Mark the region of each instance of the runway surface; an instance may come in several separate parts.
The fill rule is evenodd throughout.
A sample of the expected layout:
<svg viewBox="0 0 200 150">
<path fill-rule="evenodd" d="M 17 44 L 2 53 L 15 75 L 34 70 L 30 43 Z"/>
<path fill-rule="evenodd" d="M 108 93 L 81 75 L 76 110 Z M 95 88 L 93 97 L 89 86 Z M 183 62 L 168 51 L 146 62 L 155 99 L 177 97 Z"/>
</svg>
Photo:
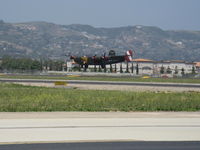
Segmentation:
<svg viewBox="0 0 200 150">
<path fill-rule="evenodd" d="M 10 145 L 0 145 L 0 150 L 199 150 L 200 148 L 200 142 L 101 142 L 95 143 L 97 142 L 91 142 L 93 143 L 87 142 L 89 143 L 57 143 L 37 144 L 30 144 Z"/>
<path fill-rule="evenodd" d="M 0 144 L 14 143 L 18 143 L 47 142 L 67 142 L 96 141 L 200 141 L 200 112 L 189 113 L 183 112 L 179 113 L 171 112 L 134 113 L 110 112 L 112 113 L 106 112 L 87 113 L 81 112 L 53 112 L 45 113 L 41 112 L 37 113 L 0 113 Z"/>
<path fill-rule="evenodd" d="M 200 84 L 182 83 L 166 83 L 148 82 L 128 82 L 110 81 L 98 81 L 80 80 L 53 80 L 35 79 L 8 79 L 4 78 L 6 79 L 0 79 L 0 82 L 24 82 L 41 83 L 53 83 L 57 81 L 68 82 L 66 83 L 73 84 L 84 84 L 101 85 L 121 85 L 138 86 L 147 86 L 164 87 L 179 87 L 196 88 L 200 88 Z"/>
</svg>

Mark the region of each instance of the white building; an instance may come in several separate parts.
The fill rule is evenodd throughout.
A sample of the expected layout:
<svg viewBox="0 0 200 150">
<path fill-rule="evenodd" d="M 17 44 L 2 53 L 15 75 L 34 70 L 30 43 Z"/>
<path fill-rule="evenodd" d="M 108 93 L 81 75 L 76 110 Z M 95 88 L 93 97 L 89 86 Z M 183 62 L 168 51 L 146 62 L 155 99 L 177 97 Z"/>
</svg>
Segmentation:
<svg viewBox="0 0 200 150">
<path fill-rule="evenodd" d="M 200 62 L 195 62 L 196 66 L 197 73 L 200 73 Z"/>
<path fill-rule="evenodd" d="M 124 62 L 110 65 L 106 65 L 106 72 L 119 73 L 130 73 L 134 75 L 150 75 L 159 76 L 166 75 L 170 77 L 175 76 L 182 76 L 183 73 L 186 74 L 192 73 L 193 67 L 196 69 L 195 63 L 187 63 L 189 62 L 175 60 L 171 61 L 155 61 L 147 59 L 134 59 L 130 62 Z M 90 64 L 88 71 L 94 71 L 94 66 L 91 66 Z M 72 66 L 69 62 L 67 66 L 70 68 Z M 97 65 L 96 68 L 97 72 L 99 69 L 99 68 Z M 103 69 L 100 70 L 103 71 Z"/>
</svg>

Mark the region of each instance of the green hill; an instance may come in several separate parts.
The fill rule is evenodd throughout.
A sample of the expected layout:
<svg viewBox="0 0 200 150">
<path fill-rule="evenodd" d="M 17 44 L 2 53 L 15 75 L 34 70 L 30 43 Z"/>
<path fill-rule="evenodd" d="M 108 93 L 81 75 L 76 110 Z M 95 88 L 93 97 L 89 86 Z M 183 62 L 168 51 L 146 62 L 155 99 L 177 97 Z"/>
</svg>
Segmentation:
<svg viewBox="0 0 200 150">
<path fill-rule="evenodd" d="M 0 58 L 4 55 L 10 55 L 18 57 L 44 58 L 59 59 L 65 59 L 65 54 L 70 53 L 74 55 L 102 55 L 103 52 L 107 52 L 111 49 L 115 49 L 118 54 L 122 54 L 129 49 L 133 49 L 136 53 L 136 57 L 158 60 L 175 60 L 198 61 L 200 60 L 200 31 L 165 31 L 157 27 L 139 26 L 133 26 L 114 28 L 97 28 L 87 25 L 74 24 L 72 25 L 59 25 L 51 23 L 41 22 L 15 23 L 6 23 L 0 20 Z"/>
</svg>

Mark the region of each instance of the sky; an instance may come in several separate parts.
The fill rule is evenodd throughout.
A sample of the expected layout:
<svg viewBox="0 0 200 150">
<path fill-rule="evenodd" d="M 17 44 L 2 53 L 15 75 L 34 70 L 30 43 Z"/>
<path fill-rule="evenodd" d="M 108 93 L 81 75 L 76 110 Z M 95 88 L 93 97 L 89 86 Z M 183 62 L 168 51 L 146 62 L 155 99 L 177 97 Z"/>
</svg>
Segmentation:
<svg viewBox="0 0 200 150">
<path fill-rule="evenodd" d="M 200 0 L 0 0 L 0 20 L 7 22 L 14 23 L 34 21 L 43 21 L 50 22 L 58 24 L 66 25 L 73 24 L 86 24 L 91 25 L 95 27 L 111 27 L 132 26 L 137 25 L 152 26 L 156 26 L 166 30 L 200 30 Z"/>
</svg>

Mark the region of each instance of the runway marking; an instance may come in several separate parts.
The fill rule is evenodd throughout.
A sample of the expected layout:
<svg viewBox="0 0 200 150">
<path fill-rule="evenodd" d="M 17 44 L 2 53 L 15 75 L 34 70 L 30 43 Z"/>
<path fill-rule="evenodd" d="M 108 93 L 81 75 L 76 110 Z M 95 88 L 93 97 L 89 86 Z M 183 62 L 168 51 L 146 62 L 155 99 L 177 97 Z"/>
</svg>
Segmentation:
<svg viewBox="0 0 200 150">
<path fill-rule="evenodd" d="M 46 126 L 38 127 L 40 126 L 30 127 L 0 127 L 0 130 L 7 129 L 43 129 L 48 128 L 46 129 L 53 128 L 146 128 L 150 127 L 151 128 L 155 128 L 159 127 L 163 128 L 167 127 L 166 128 L 170 127 L 169 128 L 179 127 L 184 128 L 192 127 L 196 128 L 200 128 L 200 125 L 131 125 L 127 126 Z"/>
</svg>

